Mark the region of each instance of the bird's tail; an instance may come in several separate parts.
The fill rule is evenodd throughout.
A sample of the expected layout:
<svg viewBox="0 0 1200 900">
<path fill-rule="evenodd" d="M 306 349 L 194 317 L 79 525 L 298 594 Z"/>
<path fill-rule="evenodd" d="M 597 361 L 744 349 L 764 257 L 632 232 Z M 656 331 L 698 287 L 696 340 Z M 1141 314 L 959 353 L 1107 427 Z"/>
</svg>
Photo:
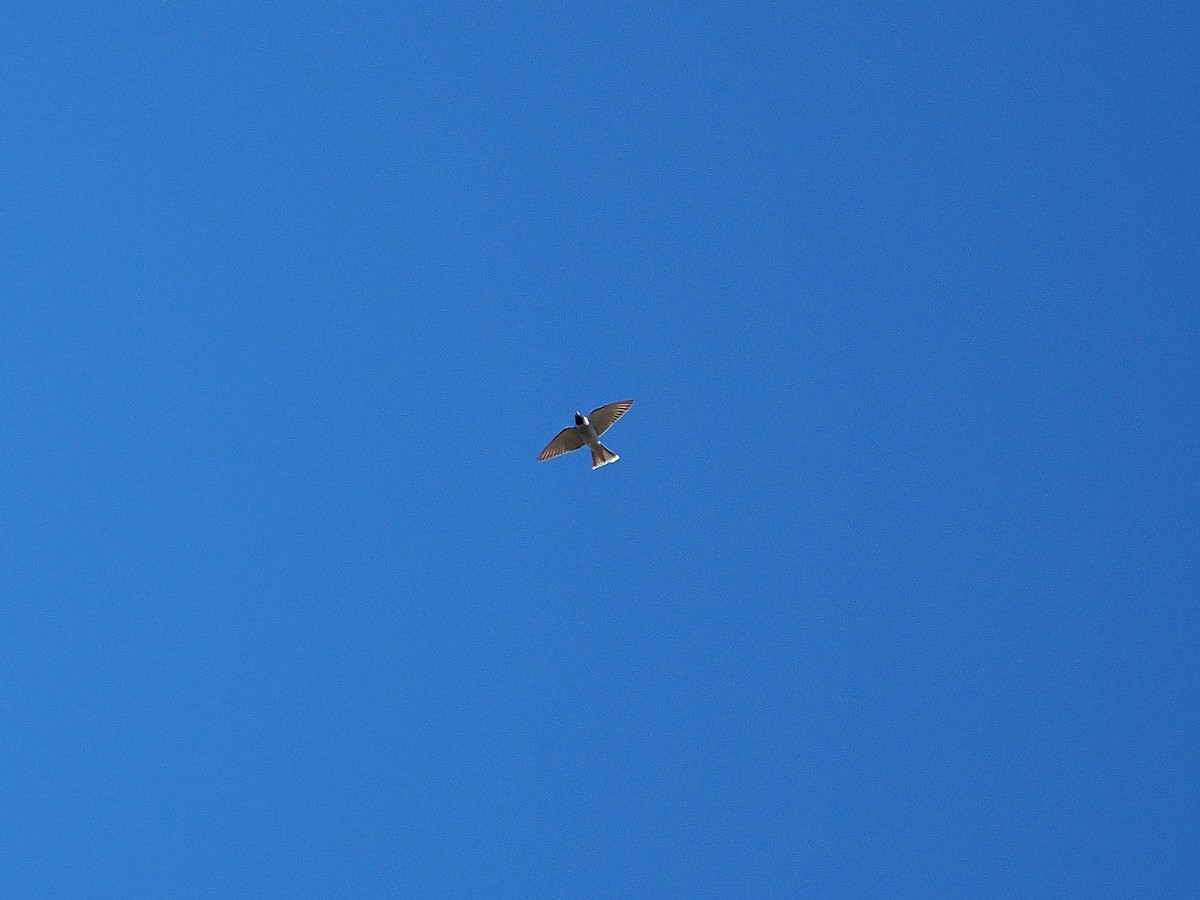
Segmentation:
<svg viewBox="0 0 1200 900">
<path fill-rule="evenodd" d="M 592 464 L 593 470 L 618 460 L 619 456 L 600 442 L 595 445 L 591 446 Z"/>
</svg>

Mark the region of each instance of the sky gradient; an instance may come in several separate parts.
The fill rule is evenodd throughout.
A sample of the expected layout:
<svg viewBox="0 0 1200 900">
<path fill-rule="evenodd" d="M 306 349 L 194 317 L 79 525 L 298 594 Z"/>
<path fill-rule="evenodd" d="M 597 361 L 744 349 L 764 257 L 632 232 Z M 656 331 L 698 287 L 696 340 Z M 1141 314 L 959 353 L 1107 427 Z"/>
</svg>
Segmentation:
<svg viewBox="0 0 1200 900">
<path fill-rule="evenodd" d="M 304 1 L 286 7 L 17 4 L 0 29 L 0 678 L 0 894 L 9 897 L 1194 897 L 1200 895 L 1200 612 L 1200 265 L 1200 8 L 1193 4 L 919 4 L 888 12 L 876 4 L 712 3 L 566 9 L 560 4 L 330 4 Z M 535 455 L 579 411 L 629 397 L 637 404 L 604 438 L 622 460 L 593 473 L 582 452 L 539 464 Z"/>
</svg>

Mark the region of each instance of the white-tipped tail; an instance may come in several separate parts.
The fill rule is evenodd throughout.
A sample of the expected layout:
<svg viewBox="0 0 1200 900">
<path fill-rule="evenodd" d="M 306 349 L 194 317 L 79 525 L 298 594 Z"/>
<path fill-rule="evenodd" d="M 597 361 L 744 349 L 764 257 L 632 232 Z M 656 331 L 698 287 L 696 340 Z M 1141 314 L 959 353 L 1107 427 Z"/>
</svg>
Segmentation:
<svg viewBox="0 0 1200 900">
<path fill-rule="evenodd" d="M 599 443 L 590 447 L 592 456 L 592 466 L 593 470 L 618 460 L 619 456 L 604 445 Z"/>
</svg>

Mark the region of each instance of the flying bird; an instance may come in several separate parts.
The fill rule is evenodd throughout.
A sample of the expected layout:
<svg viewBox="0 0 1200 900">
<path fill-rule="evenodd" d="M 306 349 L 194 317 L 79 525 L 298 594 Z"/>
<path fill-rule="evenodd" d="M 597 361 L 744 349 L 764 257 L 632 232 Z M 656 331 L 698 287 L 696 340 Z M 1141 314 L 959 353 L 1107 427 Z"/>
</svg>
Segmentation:
<svg viewBox="0 0 1200 900">
<path fill-rule="evenodd" d="M 576 411 L 575 416 L 575 425 L 564 429 L 538 454 L 537 461 L 544 461 L 575 450 L 587 445 L 591 450 L 593 470 L 618 460 L 619 456 L 600 442 L 599 437 L 633 406 L 634 400 L 625 400 L 606 405 L 592 411 L 589 417 Z"/>
</svg>

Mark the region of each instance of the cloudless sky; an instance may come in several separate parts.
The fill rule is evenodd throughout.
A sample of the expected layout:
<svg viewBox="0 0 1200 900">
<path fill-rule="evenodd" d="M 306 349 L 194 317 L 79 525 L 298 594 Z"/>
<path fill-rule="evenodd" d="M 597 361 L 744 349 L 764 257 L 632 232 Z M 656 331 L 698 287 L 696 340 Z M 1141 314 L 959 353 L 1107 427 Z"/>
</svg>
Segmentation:
<svg viewBox="0 0 1200 900">
<path fill-rule="evenodd" d="M 1194 3 L 1008 3 L 334 4 L 11 3 L 0 17 L 0 886 L 3 897 L 1194 897 L 1200 895 L 1200 377 L 1200 8 Z M 592 473 L 583 452 L 538 465 L 536 453 L 580 411 L 629 397 L 637 404 L 605 437 L 622 461 Z"/>
</svg>

